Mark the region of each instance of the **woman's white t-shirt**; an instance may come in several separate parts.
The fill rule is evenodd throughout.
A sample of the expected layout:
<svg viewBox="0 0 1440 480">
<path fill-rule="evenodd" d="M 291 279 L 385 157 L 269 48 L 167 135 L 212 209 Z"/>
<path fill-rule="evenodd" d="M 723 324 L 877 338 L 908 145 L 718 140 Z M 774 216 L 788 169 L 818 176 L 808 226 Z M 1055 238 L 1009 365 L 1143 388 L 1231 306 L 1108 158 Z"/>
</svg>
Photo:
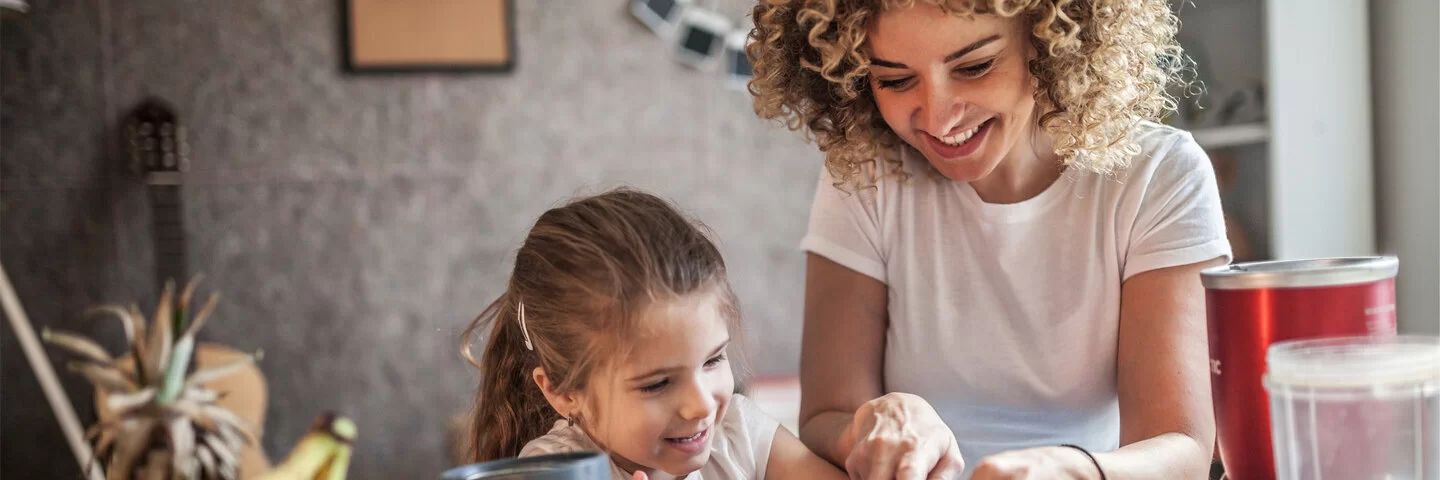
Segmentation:
<svg viewBox="0 0 1440 480">
<path fill-rule="evenodd" d="M 779 422 L 763 413 L 756 404 L 743 395 L 735 394 L 731 398 L 720 420 L 714 436 L 709 460 L 701 469 L 682 478 L 689 480 L 747 480 L 764 478 L 774 436 L 780 426 Z M 527 443 L 520 452 L 519 457 L 582 451 L 604 451 L 580 427 L 558 420 L 547 434 Z M 631 476 L 611 461 L 612 480 L 630 480 Z M 650 476 L 651 480 L 663 480 L 658 476 Z"/>
<path fill-rule="evenodd" d="M 1142 149 L 1125 170 L 1108 176 L 1070 169 L 1040 195 L 1016 204 L 985 204 L 968 183 L 956 182 L 929 173 L 927 161 L 918 156 L 902 158 L 908 179 L 886 174 L 875 187 L 849 193 L 836 188 L 832 177 L 822 172 L 802 248 L 888 285 L 889 315 L 883 374 L 885 391 L 919 394 L 933 405 L 955 435 L 968 467 L 1000 451 L 1070 443 L 1100 452 L 1117 448 L 1119 435 L 1116 364 L 1121 286 L 1126 279 L 1145 271 L 1231 256 L 1213 168 L 1207 156 L 1187 132 L 1147 121 L 1131 133 Z"/>
</svg>

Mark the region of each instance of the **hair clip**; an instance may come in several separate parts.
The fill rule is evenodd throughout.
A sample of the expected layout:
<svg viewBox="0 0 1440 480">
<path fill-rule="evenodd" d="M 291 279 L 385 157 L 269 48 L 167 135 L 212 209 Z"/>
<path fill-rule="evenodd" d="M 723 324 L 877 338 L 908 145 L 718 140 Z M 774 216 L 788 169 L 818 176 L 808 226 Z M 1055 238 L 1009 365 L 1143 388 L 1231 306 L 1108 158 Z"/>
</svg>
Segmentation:
<svg viewBox="0 0 1440 480">
<path fill-rule="evenodd" d="M 522 332 L 526 349 L 532 351 L 534 350 L 532 342 L 528 332 L 528 328 L 526 324 L 525 306 L 522 299 L 518 306 L 518 317 Z"/>
</svg>

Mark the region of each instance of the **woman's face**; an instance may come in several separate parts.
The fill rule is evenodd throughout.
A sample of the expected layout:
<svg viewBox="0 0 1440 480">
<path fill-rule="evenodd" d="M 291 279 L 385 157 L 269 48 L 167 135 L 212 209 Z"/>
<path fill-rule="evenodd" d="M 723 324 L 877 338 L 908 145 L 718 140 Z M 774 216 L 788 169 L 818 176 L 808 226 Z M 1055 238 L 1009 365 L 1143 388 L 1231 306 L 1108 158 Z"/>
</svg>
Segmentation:
<svg viewBox="0 0 1440 480">
<path fill-rule="evenodd" d="M 990 15 L 975 15 L 968 19 L 945 13 L 937 7 L 917 2 L 916 7 L 884 11 L 867 31 L 871 62 L 871 87 L 883 119 L 897 135 L 921 153 L 937 171 L 953 181 L 972 182 L 986 177 L 1033 131 L 1035 106 L 1033 77 L 1028 72 L 1027 61 L 1030 56 L 1029 37 L 1021 20 Z"/>
</svg>

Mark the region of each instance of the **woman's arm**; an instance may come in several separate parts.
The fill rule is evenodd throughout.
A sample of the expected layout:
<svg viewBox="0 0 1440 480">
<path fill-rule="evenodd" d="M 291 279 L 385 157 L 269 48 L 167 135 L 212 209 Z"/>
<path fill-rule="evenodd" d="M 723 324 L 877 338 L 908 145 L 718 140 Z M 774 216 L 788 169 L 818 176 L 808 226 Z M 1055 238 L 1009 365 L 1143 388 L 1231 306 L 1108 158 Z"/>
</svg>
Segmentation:
<svg viewBox="0 0 1440 480">
<path fill-rule="evenodd" d="M 848 478 L 845 472 L 815 454 L 787 429 L 782 427 L 775 430 L 764 478 L 781 479 L 797 479 L 844 480 Z"/>
<path fill-rule="evenodd" d="M 801 439 L 813 450 L 833 463 L 843 465 L 856 440 L 845 435 L 857 409 L 865 403 L 882 395 L 882 377 L 888 300 L 886 286 L 879 281 L 846 268 L 814 253 L 807 255 L 805 303 L 800 369 L 802 391 L 800 418 Z"/>
<path fill-rule="evenodd" d="M 909 394 L 883 395 L 883 367 L 887 320 L 888 288 L 881 282 L 811 253 L 807 260 L 806 297 L 801 362 L 801 440 L 815 452 L 836 465 L 843 465 L 853 478 L 902 479 L 946 478 L 960 472 L 964 465 L 952 434 L 925 400 Z"/>
<path fill-rule="evenodd" d="M 1132 277 L 1122 286 L 1121 311 L 1118 345 L 1118 388 L 1121 417 L 1121 450 L 1096 456 L 1110 479 L 1145 478 L 1163 479 L 1184 478 L 1203 479 L 1208 476 L 1213 450 L 1215 431 L 1208 364 L 1208 347 L 1204 290 L 1200 280 L 1200 270 L 1225 263 L 1218 258 L 1210 261 L 1143 272 Z"/>
<path fill-rule="evenodd" d="M 1094 455 L 1109 480 L 1140 479 L 1204 479 L 1208 475 L 1215 435 L 1209 381 L 1205 303 L 1199 272 L 1206 267 L 1222 264 L 1223 259 L 1154 270 L 1135 275 L 1122 285 L 1117 367 L 1122 449 Z M 972 478 L 976 480 L 1015 478 L 1022 469 L 1034 474 L 1038 465 L 1058 478 L 1100 478 L 1099 472 L 1081 452 L 1061 447 L 1044 447 L 995 455 L 980 465 Z"/>
</svg>

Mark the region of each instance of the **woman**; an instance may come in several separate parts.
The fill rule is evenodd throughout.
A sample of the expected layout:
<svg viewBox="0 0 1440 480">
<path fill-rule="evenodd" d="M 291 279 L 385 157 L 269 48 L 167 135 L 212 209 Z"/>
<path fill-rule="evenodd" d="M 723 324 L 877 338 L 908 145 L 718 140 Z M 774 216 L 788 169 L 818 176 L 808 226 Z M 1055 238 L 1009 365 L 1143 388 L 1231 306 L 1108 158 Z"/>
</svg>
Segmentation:
<svg viewBox="0 0 1440 480">
<path fill-rule="evenodd" d="M 970 1 L 766 0 L 755 8 L 750 54 L 757 74 L 751 86 L 758 115 L 804 130 L 826 155 L 803 248 L 808 252 L 805 321 L 801 366 L 802 393 L 801 436 L 807 445 L 857 478 L 1022 478 L 1205 478 L 1214 441 L 1200 270 L 1230 260 L 1214 174 L 1207 157 L 1188 133 L 1152 122 L 1175 107 L 1165 89 L 1177 83 L 1186 64 L 1174 37 L 1177 23 L 1165 0 L 976 0 Z"/>
</svg>

